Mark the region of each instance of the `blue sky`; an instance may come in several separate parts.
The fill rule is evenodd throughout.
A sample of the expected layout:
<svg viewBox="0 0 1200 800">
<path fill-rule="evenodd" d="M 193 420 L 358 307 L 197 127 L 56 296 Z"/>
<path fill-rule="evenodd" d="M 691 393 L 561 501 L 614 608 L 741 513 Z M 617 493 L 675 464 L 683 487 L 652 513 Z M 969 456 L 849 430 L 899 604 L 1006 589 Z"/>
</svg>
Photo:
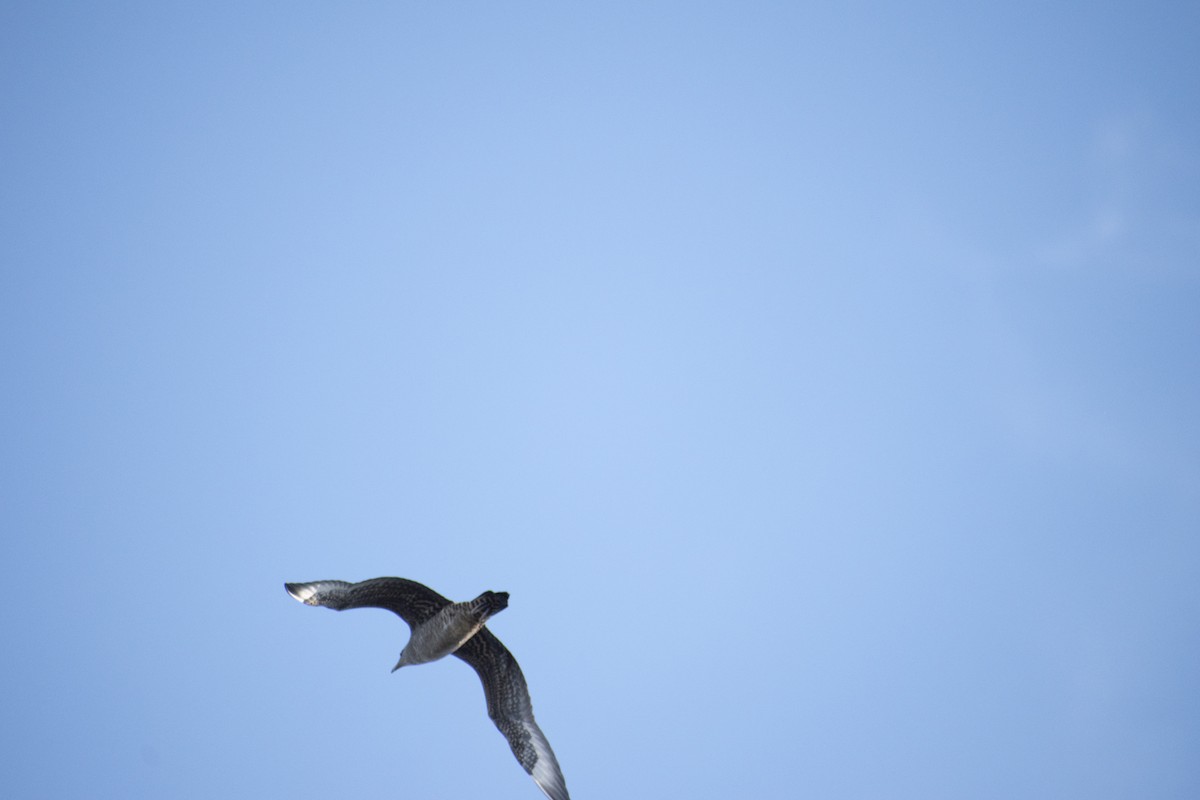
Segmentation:
<svg viewBox="0 0 1200 800">
<path fill-rule="evenodd" d="M 728 3 L 364 3 L 5 5 L 0 10 L 0 515 L 6 570 L 0 782 L 13 797 L 277 797 L 342 792 L 531 800 L 539 795 L 486 717 L 477 678 L 457 660 L 390 674 L 408 631 L 386 611 L 330 612 L 296 605 L 283 581 L 404 575 L 457 599 L 507 589 L 512 604 L 489 625 L 519 658 L 574 797 L 1191 798 L 1200 794 L 1200 179 L 1200 13 L 1194 4 Z"/>
</svg>

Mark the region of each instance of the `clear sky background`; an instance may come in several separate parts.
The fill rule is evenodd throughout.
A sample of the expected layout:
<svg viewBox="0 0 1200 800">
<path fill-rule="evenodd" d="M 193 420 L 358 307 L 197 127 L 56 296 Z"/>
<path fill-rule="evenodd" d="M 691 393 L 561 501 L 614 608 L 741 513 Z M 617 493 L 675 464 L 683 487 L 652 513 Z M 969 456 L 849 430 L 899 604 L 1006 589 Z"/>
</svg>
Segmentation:
<svg viewBox="0 0 1200 800">
<path fill-rule="evenodd" d="M 1200 8 L 1194 3 L 739 3 L 4 3 L 0 13 L 0 514 L 4 577 L 0 787 L 11 798 L 163 798 L 371 796 L 529 800 L 540 796 L 487 718 L 477 677 L 457 659 L 389 675 L 408 630 L 388 612 L 306 609 L 283 593 L 283 581 L 404 575 L 460 600 L 492 588 L 513 595 L 490 628 L 517 654 L 574 798 L 1197 798 L 1200 788 Z"/>
</svg>

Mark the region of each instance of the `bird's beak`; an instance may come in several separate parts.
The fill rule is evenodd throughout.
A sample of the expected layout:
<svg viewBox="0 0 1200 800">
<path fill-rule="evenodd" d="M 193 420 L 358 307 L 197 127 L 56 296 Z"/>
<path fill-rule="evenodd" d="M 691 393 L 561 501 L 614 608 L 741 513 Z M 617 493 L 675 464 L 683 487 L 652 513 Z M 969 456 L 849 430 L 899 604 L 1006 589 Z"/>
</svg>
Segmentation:
<svg viewBox="0 0 1200 800">
<path fill-rule="evenodd" d="M 392 669 L 391 672 L 393 673 L 398 670 L 401 666 L 402 665 L 399 661 Z"/>
</svg>

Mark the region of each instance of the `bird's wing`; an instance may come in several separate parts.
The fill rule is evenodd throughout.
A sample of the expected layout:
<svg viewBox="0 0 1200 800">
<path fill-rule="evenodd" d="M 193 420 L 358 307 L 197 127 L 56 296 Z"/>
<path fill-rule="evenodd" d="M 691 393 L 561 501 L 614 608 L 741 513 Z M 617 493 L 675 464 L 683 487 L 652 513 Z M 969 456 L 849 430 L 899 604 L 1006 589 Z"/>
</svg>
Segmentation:
<svg viewBox="0 0 1200 800">
<path fill-rule="evenodd" d="M 507 740 L 518 761 L 550 800 L 570 800 L 562 773 L 549 743 L 535 721 L 526 681 L 518 664 L 506 647 L 485 626 L 453 654 L 471 665 L 478 674 L 483 684 L 489 716 Z"/>
<path fill-rule="evenodd" d="M 302 583 L 285 583 L 285 588 L 292 597 L 308 605 L 328 607 L 339 611 L 352 608 L 373 607 L 385 609 L 394 612 L 413 628 L 432 617 L 450 601 L 435 591 L 417 582 L 401 578 L 381 577 L 354 583 L 336 580 L 330 580 Z"/>
</svg>

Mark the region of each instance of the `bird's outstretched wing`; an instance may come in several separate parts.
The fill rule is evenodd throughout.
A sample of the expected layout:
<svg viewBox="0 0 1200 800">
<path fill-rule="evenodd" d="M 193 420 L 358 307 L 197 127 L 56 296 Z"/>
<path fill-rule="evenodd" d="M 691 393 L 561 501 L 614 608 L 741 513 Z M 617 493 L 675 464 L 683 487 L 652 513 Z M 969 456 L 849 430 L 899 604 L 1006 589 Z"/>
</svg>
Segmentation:
<svg viewBox="0 0 1200 800">
<path fill-rule="evenodd" d="M 562 773 L 548 741 L 535 721 L 526 681 L 518 664 L 506 647 L 485 626 L 453 653 L 474 668 L 483 684 L 489 716 L 507 740 L 518 761 L 550 800 L 570 800 Z"/>
<path fill-rule="evenodd" d="M 353 583 L 337 580 L 328 580 L 304 583 L 285 583 L 285 588 L 292 597 L 308 605 L 328 607 L 339 611 L 352 608 L 369 607 L 381 608 L 394 612 L 413 628 L 432 617 L 443 607 L 449 604 L 449 600 L 435 591 L 415 581 L 393 577 L 381 577 Z"/>
</svg>

